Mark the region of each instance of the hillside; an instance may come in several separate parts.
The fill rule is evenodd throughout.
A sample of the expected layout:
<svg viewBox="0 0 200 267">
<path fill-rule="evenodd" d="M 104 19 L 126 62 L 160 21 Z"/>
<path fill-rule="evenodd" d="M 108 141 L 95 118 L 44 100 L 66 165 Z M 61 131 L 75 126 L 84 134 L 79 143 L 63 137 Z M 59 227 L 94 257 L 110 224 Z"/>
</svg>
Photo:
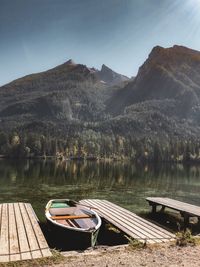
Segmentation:
<svg viewBox="0 0 200 267">
<path fill-rule="evenodd" d="M 21 134 L 47 135 L 51 138 L 73 142 L 79 141 L 82 145 L 87 144 L 87 151 L 93 153 L 102 149 L 109 151 L 108 154 L 117 153 L 125 146 L 130 148 L 127 154 L 136 153 L 131 150 L 131 146 L 136 146 L 136 140 L 150 140 L 150 142 L 162 142 L 166 144 L 172 140 L 195 140 L 199 139 L 200 123 L 200 52 L 181 46 L 176 46 L 169 48 L 164 48 L 157 46 L 151 52 L 148 58 L 139 69 L 137 76 L 133 79 L 129 79 L 125 76 L 117 73 L 104 65 L 100 71 L 81 64 L 76 64 L 71 60 L 48 71 L 27 76 L 12 82 L 0 88 L 0 131 L 10 133 L 14 131 Z"/>
<path fill-rule="evenodd" d="M 154 47 L 145 63 L 141 66 L 136 77 L 133 82 L 128 83 L 126 87 L 118 91 L 108 104 L 108 110 L 114 114 L 121 114 L 127 106 L 146 101 L 148 101 L 148 108 L 150 108 L 150 104 L 152 100 L 152 107 L 154 110 L 155 100 L 164 101 L 167 99 L 167 101 L 172 107 L 175 103 L 175 108 L 173 114 L 170 114 L 183 118 L 188 118 L 199 121 L 198 115 L 199 111 L 200 81 L 200 52 L 189 49 L 185 47 L 175 46 L 174 47 L 165 49 L 161 47 Z M 172 111 L 170 106 L 170 109 L 166 105 L 165 114 Z M 164 112 L 162 105 L 159 108 Z M 130 110 L 134 111 L 134 105 Z M 159 106 L 159 102 L 156 102 Z"/>
<path fill-rule="evenodd" d="M 0 117 L 4 121 L 6 120 L 9 127 L 12 127 L 12 120 L 14 124 L 20 121 L 26 122 L 36 120 L 47 120 L 53 121 L 57 119 L 93 121 L 104 118 L 104 103 L 113 89 L 107 90 L 111 83 L 115 83 L 115 80 L 121 80 L 121 75 L 116 74 L 114 78 L 110 77 L 109 82 L 103 81 L 103 77 L 99 78 L 100 71 L 86 67 L 88 66 L 79 64 L 75 64 L 71 59 L 65 63 L 57 67 L 45 72 L 27 76 L 17 80 L 0 88 Z M 109 69 L 108 73 L 107 78 L 111 74 Z M 104 71 L 104 75 L 106 75 L 106 71 Z"/>
</svg>

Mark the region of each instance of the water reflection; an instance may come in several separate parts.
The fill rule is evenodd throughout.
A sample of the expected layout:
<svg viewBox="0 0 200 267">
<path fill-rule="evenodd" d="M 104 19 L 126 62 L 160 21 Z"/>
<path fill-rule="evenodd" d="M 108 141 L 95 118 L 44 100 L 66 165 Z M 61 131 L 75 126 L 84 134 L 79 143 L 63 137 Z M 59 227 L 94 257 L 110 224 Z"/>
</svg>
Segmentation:
<svg viewBox="0 0 200 267">
<path fill-rule="evenodd" d="M 171 165 L 153 166 L 137 166 L 131 163 L 111 162 L 112 163 L 98 162 L 83 162 L 39 161 L 26 161 L 22 162 L 2 160 L 0 162 L 0 202 L 23 201 L 31 202 L 35 209 L 40 219 L 43 220 L 44 207 L 47 201 L 51 198 L 71 198 L 76 200 L 86 198 L 101 198 L 109 200 L 119 204 L 133 211 L 138 212 L 149 209 L 144 198 L 148 196 L 166 196 L 196 204 L 200 204 L 200 167 L 196 166 Z"/>
</svg>

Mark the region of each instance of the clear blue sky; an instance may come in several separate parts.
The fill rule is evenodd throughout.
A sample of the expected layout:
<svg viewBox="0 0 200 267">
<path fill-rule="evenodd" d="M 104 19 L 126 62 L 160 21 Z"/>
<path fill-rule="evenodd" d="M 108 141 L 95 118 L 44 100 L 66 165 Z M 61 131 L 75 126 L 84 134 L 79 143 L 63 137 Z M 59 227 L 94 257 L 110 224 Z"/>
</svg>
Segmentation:
<svg viewBox="0 0 200 267">
<path fill-rule="evenodd" d="M 71 58 L 78 63 L 86 64 L 91 67 L 100 68 L 103 63 L 107 65 L 116 71 L 129 76 L 136 75 L 139 67 L 147 57 L 151 50 L 156 45 L 167 47 L 177 44 L 187 46 L 200 51 L 200 0 L 0 0 L 0 86 L 12 80 L 28 74 L 45 70 L 53 67 L 66 61 Z"/>
</svg>

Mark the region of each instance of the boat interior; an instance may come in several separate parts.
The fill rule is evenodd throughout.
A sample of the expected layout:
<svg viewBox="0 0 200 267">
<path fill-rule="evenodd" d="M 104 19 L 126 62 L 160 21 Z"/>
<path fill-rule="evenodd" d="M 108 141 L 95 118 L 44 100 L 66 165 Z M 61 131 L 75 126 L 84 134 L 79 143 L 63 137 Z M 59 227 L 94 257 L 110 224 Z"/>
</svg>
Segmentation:
<svg viewBox="0 0 200 267">
<path fill-rule="evenodd" d="M 75 228 L 90 229 L 95 228 L 95 227 L 97 223 L 97 218 L 89 211 L 91 210 L 87 210 L 82 207 L 77 205 L 78 206 L 70 207 L 63 207 L 65 208 L 60 207 L 50 208 L 49 211 L 51 218 L 59 224 L 66 225 L 64 226 Z"/>
</svg>

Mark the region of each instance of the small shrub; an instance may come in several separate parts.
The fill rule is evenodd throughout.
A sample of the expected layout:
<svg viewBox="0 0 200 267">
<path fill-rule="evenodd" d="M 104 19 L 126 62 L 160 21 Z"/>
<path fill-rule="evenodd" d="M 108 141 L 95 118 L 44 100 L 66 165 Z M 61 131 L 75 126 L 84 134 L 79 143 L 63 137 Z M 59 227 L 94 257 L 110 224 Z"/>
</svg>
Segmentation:
<svg viewBox="0 0 200 267">
<path fill-rule="evenodd" d="M 125 236 L 128 240 L 129 242 L 129 246 L 133 249 L 139 249 L 147 247 L 146 246 L 146 241 L 143 243 L 139 241 L 138 240 L 125 235 Z"/>
<path fill-rule="evenodd" d="M 116 233 L 120 233 L 121 231 L 117 228 L 115 227 L 111 224 L 107 224 L 106 227 L 108 231 L 112 231 Z"/>
<path fill-rule="evenodd" d="M 189 229 L 185 229 L 187 230 L 179 232 L 176 235 L 176 245 L 180 246 L 195 245 L 196 245 L 196 241 L 194 237 L 192 235 L 190 230 Z"/>
</svg>

